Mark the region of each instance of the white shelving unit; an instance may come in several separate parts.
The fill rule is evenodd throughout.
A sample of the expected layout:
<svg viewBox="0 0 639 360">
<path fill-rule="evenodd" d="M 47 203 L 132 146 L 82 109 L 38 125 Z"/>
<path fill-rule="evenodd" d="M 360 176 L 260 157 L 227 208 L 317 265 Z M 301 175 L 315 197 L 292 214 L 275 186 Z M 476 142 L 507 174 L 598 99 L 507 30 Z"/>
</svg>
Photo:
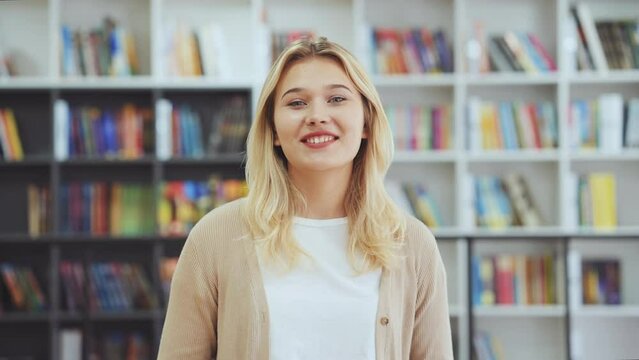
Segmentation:
<svg viewBox="0 0 639 360">
<path fill-rule="evenodd" d="M 270 60 L 270 33 L 303 28 L 338 42 L 348 48 L 370 69 L 370 28 L 379 26 L 443 28 L 453 48 L 455 69 L 453 74 L 400 75 L 394 76 L 371 74 L 386 105 L 432 105 L 446 103 L 453 105 L 453 149 L 440 152 L 397 152 L 389 174 L 389 179 L 423 181 L 441 208 L 446 224 L 433 232 L 440 238 L 440 249 L 447 267 L 451 317 L 457 340 L 456 355 L 461 359 L 471 359 L 471 330 L 487 330 L 502 338 L 506 358 L 535 359 L 585 359 L 638 356 L 639 346 L 636 336 L 639 325 L 639 286 L 632 276 L 639 273 L 639 187 L 639 150 L 625 150 L 617 155 L 573 151 L 569 145 L 568 106 L 573 99 L 592 99 L 605 92 L 616 91 L 627 97 L 639 97 L 639 70 L 577 73 L 569 65 L 573 55 L 567 51 L 570 0 L 401 0 L 395 1 L 373 0 L 151 0 L 34 0 L 30 1 L 0 1 L 0 47 L 17 55 L 18 78 L 0 78 L 0 106 L 6 106 L 2 99 L 5 94 L 27 90 L 42 92 L 64 90 L 88 93 L 95 90 L 146 90 L 154 94 L 158 91 L 250 91 L 254 109 Z M 500 253 L 513 244 L 519 250 L 534 253 L 540 247 L 539 238 L 574 237 L 576 232 L 589 239 L 570 241 L 570 248 L 586 255 L 609 251 L 622 258 L 625 305 L 617 307 L 579 307 L 562 303 L 556 306 L 526 307 L 480 307 L 468 311 L 468 254 L 472 252 Z M 466 103 L 472 95 L 487 100 L 550 101 L 555 104 L 560 132 L 559 148 L 553 150 L 501 152 L 471 152 L 466 150 Z M 105 15 L 112 16 L 133 33 L 137 45 L 142 75 L 129 78 L 63 78 L 60 73 L 60 43 L 58 35 L 62 24 L 84 28 L 98 25 Z M 467 74 L 465 68 L 465 45 L 475 21 L 482 21 L 487 34 L 518 30 L 535 33 L 559 65 L 558 72 L 544 74 L 499 73 L 487 74 Z M 495 231 L 474 228 L 473 195 L 469 180 L 476 175 L 501 175 L 513 171 L 524 173 L 546 225 L 542 228 Z M 178 22 L 191 26 L 214 22 L 221 26 L 226 39 L 231 70 L 225 77 L 183 78 L 168 77 L 164 72 L 162 52 L 166 25 Z M 566 181 L 571 173 L 584 174 L 593 171 L 612 171 L 617 178 L 618 229 L 607 231 L 577 229 L 569 223 L 568 216 L 574 206 L 570 194 L 576 191 Z M 639 17 L 639 6 L 632 0 L 599 1 L 587 0 L 595 18 Z M 610 343 L 598 339 L 609 331 L 622 331 L 624 336 L 610 337 Z M 599 235 L 608 237 L 636 237 L 625 241 L 593 240 Z M 467 241 L 467 236 L 501 240 L 497 242 Z M 567 315 L 575 319 L 569 330 L 565 325 Z M 561 247 L 554 243 L 555 251 L 563 255 Z"/>
</svg>

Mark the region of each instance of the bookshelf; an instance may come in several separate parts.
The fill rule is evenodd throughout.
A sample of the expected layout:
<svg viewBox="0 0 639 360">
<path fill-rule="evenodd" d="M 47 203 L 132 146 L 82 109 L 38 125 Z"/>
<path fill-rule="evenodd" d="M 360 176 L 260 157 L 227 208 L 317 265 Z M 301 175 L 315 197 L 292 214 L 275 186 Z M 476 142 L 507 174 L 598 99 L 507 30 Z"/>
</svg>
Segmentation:
<svg viewBox="0 0 639 360">
<path fill-rule="evenodd" d="M 88 105 L 117 108 L 128 102 L 154 110 L 159 99 L 188 104 L 207 117 L 232 96 L 246 98 L 252 113 L 271 58 L 270 35 L 275 33 L 306 29 L 339 42 L 351 50 L 369 70 L 373 69 L 371 28 L 442 28 L 453 52 L 453 73 L 389 75 L 371 74 L 385 105 L 396 106 L 418 105 L 428 107 L 447 104 L 452 108 L 451 147 L 441 151 L 398 151 L 388 177 L 395 181 L 418 181 L 427 186 L 442 214 L 444 225 L 434 230 L 448 271 L 448 288 L 456 358 L 471 359 L 474 334 L 485 331 L 502 340 L 505 358 L 592 359 L 607 357 L 633 357 L 639 350 L 631 334 L 639 325 L 639 289 L 630 276 L 637 272 L 639 214 L 635 209 L 639 199 L 639 154 L 637 148 L 612 153 L 572 149 L 569 104 L 578 99 L 595 100 L 603 93 L 620 93 L 624 100 L 639 97 L 639 70 L 578 71 L 573 65 L 575 37 L 571 27 L 570 0 L 471 1 L 467 0 L 402 0 L 396 3 L 379 0 L 330 0 L 326 2 L 281 0 L 206 1 L 149 0 L 125 1 L 36 0 L 0 2 L 0 51 L 12 52 L 18 76 L 0 78 L 0 107 L 15 111 L 25 156 L 22 161 L 0 161 L 0 197 L 2 204 L 0 226 L 0 260 L 31 265 L 49 303 L 45 313 L 3 312 L 0 316 L 0 355 L 58 359 L 63 329 L 82 329 L 85 358 L 109 331 L 141 332 L 147 339 L 154 355 L 159 341 L 165 303 L 158 271 L 161 258 L 179 256 L 184 236 L 119 236 L 61 233 L 60 188 L 70 181 L 106 181 L 143 183 L 157 189 L 166 180 L 206 180 L 213 172 L 225 178 L 242 178 L 242 155 L 234 154 L 160 160 L 152 150 L 133 160 L 90 158 L 55 159 L 54 104 L 64 99 L 72 106 Z M 122 313 L 66 312 L 63 303 L 63 290 L 57 266 L 63 260 L 94 261 L 129 261 L 141 263 L 159 301 L 159 308 Z M 537 254 L 547 251 L 555 255 L 557 289 L 562 295 L 557 304 L 472 306 L 472 255 Z M 471 98 L 492 102 L 509 101 L 551 102 L 555 109 L 559 140 L 556 148 L 504 150 L 470 150 L 467 107 Z M 131 34 L 136 46 L 140 74 L 132 76 L 63 76 L 59 53 L 63 45 L 58 36 L 62 24 L 85 31 L 100 24 L 109 15 Z M 503 175 L 512 172 L 523 174 L 545 224 L 538 228 L 483 229 L 475 226 L 473 177 Z M 469 73 L 467 45 L 479 20 L 486 35 L 516 30 L 535 34 L 557 64 L 558 71 L 533 73 L 519 72 Z M 180 77 L 167 72 L 167 32 L 174 27 L 196 29 L 215 23 L 224 35 L 225 70 L 220 74 Z M 582 305 L 574 299 L 579 277 L 567 265 L 571 254 L 575 252 L 585 257 L 603 253 L 621 260 L 623 305 Z M 616 175 L 617 228 L 601 230 L 580 227 L 575 223 L 577 189 L 570 176 L 594 172 L 608 172 Z M 51 232 L 40 236 L 29 236 L 27 186 L 31 183 L 49 187 L 51 195 Z M 603 2 L 584 0 L 596 21 L 639 16 L 636 4 L 630 0 Z M 36 349 L 28 345 L 38 342 L 45 346 Z"/>
</svg>

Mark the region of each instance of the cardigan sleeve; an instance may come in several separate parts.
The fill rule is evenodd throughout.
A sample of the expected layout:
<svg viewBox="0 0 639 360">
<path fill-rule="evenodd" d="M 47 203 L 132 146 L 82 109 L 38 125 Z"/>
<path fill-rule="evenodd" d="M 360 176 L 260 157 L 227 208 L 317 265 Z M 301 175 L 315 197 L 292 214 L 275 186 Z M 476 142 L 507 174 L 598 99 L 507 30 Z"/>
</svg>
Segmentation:
<svg viewBox="0 0 639 360">
<path fill-rule="evenodd" d="M 197 225 L 191 233 L 184 246 L 171 282 L 170 295 L 167 312 L 161 338 L 158 359 L 169 359 L 173 360 L 182 359 L 204 359 L 209 360 L 216 355 L 217 345 L 217 289 L 213 269 L 209 267 L 210 261 L 203 262 L 204 254 L 197 246 L 198 238 Z"/>
<path fill-rule="evenodd" d="M 415 311 L 415 320 L 411 345 L 410 360 L 427 360 L 453 359 L 452 337 L 450 323 L 447 294 L 446 272 L 436 243 L 432 234 L 428 230 L 428 245 L 421 258 L 421 265 L 417 264 L 417 295 Z"/>
</svg>

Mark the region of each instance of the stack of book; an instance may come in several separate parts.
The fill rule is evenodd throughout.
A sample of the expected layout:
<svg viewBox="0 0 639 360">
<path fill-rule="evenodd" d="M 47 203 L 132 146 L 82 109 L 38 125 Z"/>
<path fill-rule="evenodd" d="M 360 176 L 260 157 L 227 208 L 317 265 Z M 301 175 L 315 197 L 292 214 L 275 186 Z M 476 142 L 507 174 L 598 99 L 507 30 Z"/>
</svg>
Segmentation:
<svg viewBox="0 0 639 360">
<path fill-rule="evenodd" d="M 512 226 L 537 227 L 544 224 L 523 176 L 514 173 L 506 175 L 503 179 L 496 176 L 481 176 L 475 178 L 475 201 L 476 219 L 479 226 L 496 229 L 505 228 Z"/>
<path fill-rule="evenodd" d="M 63 160 L 68 158 L 89 157 L 94 157 L 128 159 L 137 159 L 153 151 L 153 111 L 149 108 L 139 107 L 130 103 L 125 104 L 119 109 L 103 109 L 93 106 L 86 106 L 70 107 L 67 101 L 60 99 L 54 104 L 54 144 L 56 159 Z"/>
<path fill-rule="evenodd" d="M 412 106 L 386 106 L 385 111 L 394 136 L 395 149 L 400 150 L 416 151 L 433 150 L 443 150 L 452 148 L 453 144 L 452 135 L 452 121 L 453 117 L 452 110 L 450 105 L 426 106 L 414 105 Z"/>
<path fill-rule="evenodd" d="M 577 190 L 579 225 L 587 227 L 593 227 L 597 229 L 610 229 L 617 226 L 617 203 L 616 178 L 613 173 L 592 173 L 588 175 L 583 175 L 578 178 L 578 185 Z"/>
<path fill-rule="evenodd" d="M 604 153 L 619 152 L 625 147 L 639 147 L 639 98 L 630 98 L 625 105 L 622 95 L 618 93 L 604 93 L 594 100 L 573 100 L 570 109 L 569 125 L 571 137 L 571 148 L 576 149 L 596 149 Z"/>
<path fill-rule="evenodd" d="M 204 120 L 204 116 L 187 104 L 175 105 L 166 99 L 159 100 L 156 105 L 156 154 L 158 158 L 164 160 L 174 157 L 200 158 L 206 154 L 211 156 L 219 154 L 237 154 L 244 150 L 250 124 L 250 115 L 246 98 L 241 96 L 236 96 L 228 99 L 211 115 Z M 205 127 L 203 121 L 210 121 L 210 130 L 208 135 L 201 130 Z"/>
<path fill-rule="evenodd" d="M 85 292 L 85 276 L 84 267 L 80 261 L 62 260 L 59 265 L 59 272 L 63 290 L 63 305 L 66 310 L 70 312 L 78 312 L 84 310 L 88 310 Z"/>
<path fill-rule="evenodd" d="M 472 256 L 472 297 L 474 305 L 517 305 L 554 304 L 558 303 L 557 288 L 557 259 L 552 255 L 533 256 L 529 255 L 502 254 L 493 256 Z"/>
<path fill-rule="evenodd" d="M 195 29 L 190 29 L 180 23 L 173 25 L 169 23 L 166 27 L 163 48 L 165 65 L 164 69 L 166 76 L 192 76 L 225 77 L 230 76 L 230 66 L 225 36 L 221 26 L 215 23 L 210 23 L 200 26 Z"/>
<path fill-rule="evenodd" d="M 576 65 L 579 70 L 594 70 L 605 71 L 611 69 L 639 69 L 639 22 L 635 19 L 606 20 L 595 21 L 587 3 L 580 2 L 570 8 L 572 25 L 577 46 L 576 57 Z"/>
<path fill-rule="evenodd" d="M 582 274 L 583 304 L 594 305 L 600 304 L 611 305 L 620 305 L 622 300 L 621 287 L 621 268 L 619 259 L 584 259 L 582 262 Z"/>
<path fill-rule="evenodd" d="M 482 150 L 509 150 L 532 149 L 548 149 L 557 147 L 559 135 L 554 106 L 551 102 L 526 103 L 519 101 L 510 102 L 506 101 L 495 102 L 482 100 L 478 97 L 470 97 L 468 107 L 469 150 L 475 151 Z"/>
<path fill-rule="evenodd" d="M 43 291 L 33 269 L 29 267 L 7 262 L 0 263 L 0 273 L 1 277 L 0 286 L 0 293 L 8 294 L 7 299 L 0 299 L 0 313 L 7 311 L 16 311 L 41 312 L 47 310 L 47 302 Z"/>
<path fill-rule="evenodd" d="M 451 44 L 446 38 L 443 30 L 436 30 L 432 32 L 426 28 L 399 29 L 381 28 L 373 28 L 371 37 L 372 45 L 373 71 L 378 74 L 410 74 L 437 73 L 452 73 L 454 69 L 454 64 Z"/>
<path fill-rule="evenodd" d="M 87 270 L 87 274 L 89 282 L 89 296 L 88 301 L 89 309 L 93 311 L 118 311 L 149 310 L 157 308 L 158 302 L 150 282 L 145 273 L 143 266 L 139 264 L 119 262 L 97 262 L 89 265 Z"/>
<path fill-rule="evenodd" d="M 153 189 L 149 186 L 138 184 L 96 182 L 92 183 L 71 182 L 60 187 L 60 232 L 65 233 L 78 233 L 94 235 L 131 236 L 149 234 L 154 232 L 153 218 L 148 209 L 153 207 Z"/>
<path fill-rule="evenodd" d="M 493 335 L 492 335 L 485 331 L 476 331 L 473 337 L 473 346 L 476 358 L 476 360 L 505 360 L 503 345 L 500 339 Z"/>
<path fill-rule="evenodd" d="M 158 209 L 158 218 L 159 234 L 164 235 L 183 235 L 188 233 L 199 219 L 212 209 L 230 201 L 246 196 L 248 189 L 245 181 L 238 179 L 222 179 L 217 176 L 211 176 L 208 181 L 170 181 L 163 184 L 159 192 Z"/>
<path fill-rule="evenodd" d="M 388 192 L 391 197 L 400 208 L 413 215 L 431 228 L 441 227 L 446 225 L 438 206 L 431 194 L 427 191 L 425 185 L 418 183 L 408 183 L 410 182 L 401 183 L 397 181 L 387 180 L 385 184 Z"/>
<path fill-rule="evenodd" d="M 125 359 L 150 360 L 152 355 L 150 342 L 147 336 L 140 332 L 131 332 L 113 331 L 103 335 L 97 339 L 94 339 L 93 343 L 98 345 L 90 353 L 89 359 Z"/>
<path fill-rule="evenodd" d="M 66 76 L 128 76 L 140 74 L 140 70 L 134 36 L 128 31 L 119 26 L 114 19 L 108 17 L 103 20 L 102 26 L 88 31 L 74 30 L 64 24 L 61 29 L 61 53 L 62 74 Z"/>
</svg>

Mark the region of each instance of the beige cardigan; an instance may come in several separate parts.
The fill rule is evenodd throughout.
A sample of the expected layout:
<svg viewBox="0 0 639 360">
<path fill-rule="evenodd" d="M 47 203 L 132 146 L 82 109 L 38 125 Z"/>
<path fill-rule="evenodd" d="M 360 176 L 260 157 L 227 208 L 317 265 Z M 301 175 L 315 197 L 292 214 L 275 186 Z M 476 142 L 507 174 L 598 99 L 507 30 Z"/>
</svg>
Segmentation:
<svg viewBox="0 0 639 360">
<path fill-rule="evenodd" d="M 200 220 L 190 233 L 184 246 L 172 281 L 170 297 L 159 350 L 159 359 L 182 359 L 269 359 L 269 312 L 257 258 L 256 249 L 241 215 L 244 200 L 238 200 L 213 210 Z M 383 269 L 381 278 L 376 331 L 376 359 L 453 359 L 450 323 L 448 309 L 445 270 L 434 238 L 428 228 L 412 216 L 407 221 L 406 242 L 401 251 L 406 257 L 400 266 L 391 271 Z"/>
</svg>

